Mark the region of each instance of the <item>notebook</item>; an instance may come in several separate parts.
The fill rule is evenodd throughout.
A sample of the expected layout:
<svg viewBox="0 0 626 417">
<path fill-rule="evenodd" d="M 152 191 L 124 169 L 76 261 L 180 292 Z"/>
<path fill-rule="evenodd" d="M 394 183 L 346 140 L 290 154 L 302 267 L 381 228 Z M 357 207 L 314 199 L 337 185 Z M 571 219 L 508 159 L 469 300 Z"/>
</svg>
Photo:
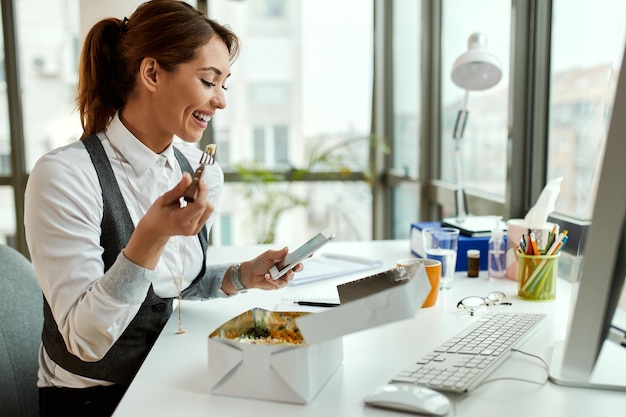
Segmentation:
<svg viewBox="0 0 626 417">
<path fill-rule="evenodd" d="M 463 220 L 461 221 L 456 218 L 444 218 L 441 224 L 445 227 L 451 227 L 458 228 L 463 235 L 473 237 L 485 237 L 490 236 L 493 229 L 499 217 L 495 216 L 468 216 Z M 500 224 L 501 229 L 506 232 L 507 224 L 501 221 Z"/>
</svg>

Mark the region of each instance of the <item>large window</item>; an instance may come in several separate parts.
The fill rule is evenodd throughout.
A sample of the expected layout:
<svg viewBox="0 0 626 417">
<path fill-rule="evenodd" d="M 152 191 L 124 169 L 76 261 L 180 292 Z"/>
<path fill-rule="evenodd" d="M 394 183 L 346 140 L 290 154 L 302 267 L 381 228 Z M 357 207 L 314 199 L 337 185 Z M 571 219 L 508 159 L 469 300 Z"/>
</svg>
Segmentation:
<svg viewBox="0 0 626 417">
<path fill-rule="evenodd" d="M 301 241 L 325 227 L 334 228 L 338 239 L 371 239 L 371 194 L 368 182 L 361 180 L 345 182 L 351 172 L 363 172 L 368 166 L 368 159 L 372 85 L 372 5 L 370 1 L 354 0 L 306 0 L 275 2 L 265 1 L 236 2 L 225 0 L 209 1 L 209 15 L 231 26 L 242 40 L 241 54 L 232 67 L 226 109 L 216 115 L 212 123 L 216 132 L 229 131 L 229 160 L 218 159 L 227 174 L 228 180 L 219 215 L 230 217 L 228 222 L 216 222 L 213 233 L 213 243 L 291 242 Z M 323 181 L 312 181 L 312 175 L 322 175 Z M 241 181 L 256 177 L 257 183 Z"/>
<path fill-rule="evenodd" d="M 483 33 L 487 39 L 487 47 L 500 61 L 503 76 L 501 81 L 490 89 L 482 91 L 471 91 L 468 96 L 467 109 L 469 113 L 461 145 L 462 175 L 465 187 L 470 191 L 493 194 L 504 197 L 506 190 L 508 120 L 509 54 L 511 41 L 511 3 L 499 0 L 443 0 L 442 5 L 441 68 L 441 142 L 440 158 L 441 168 L 440 179 L 456 184 L 457 173 L 455 167 L 453 131 L 458 111 L 464 106 L 465 90 L 451 82 L 451 73 L 454 62 L 460 55 L 468 50 L 468 38 L 475 32 Z M 472 214 L 472 206 L 467 209 Z"/>
<path fill-rule="evenodd" d="M 461 152 L 461 175 L 466 192 L 473 195 L 473 199 L 482 199 L 480 207 L 469 204 L 468 211 L 472 214 L 483 214 L 496 208 L 501 213 L 507 189 L 508 112 L 511 35 L 511 3 L 498 0 L 458 0 L 422 1 L 394 0 L 390 9 L 388 2 L 381 1 L 381 10 L 392 16 L 391 22 L 385 23 L 392 34 L 391 39 L 386 39 L 385 47 L 392 51 L 391 59 L 394 65 L 387 71 L 392 74 L 393 96 L 387 98 L 393 109 L 393 129 L 392 161 L 386 172 L 388 186 L 393 189 L 391 209 L 394 219 L 390 226 L 393 238 L 407 238 L 412 222 L 437 219 L 456 214 L 453 190 L 457 184 L 457 169 L 455 161 L 455 143 L 453 132 L 459 110 L 466 108 L 469 114 L 460 144 Z M 499 59 L 503 77 L 496 86 L 484 91 L 471 91 L 465 101 L 466 91 L 452 82 L 451 73 L 454 61 L 468 49 L 468 38 L 475 33 L 481 33 L 487 38 L 487 49 Z M 379 59 L 389 59 L 386 55 L 378 53 Z"/>
<path fill-rule="evenodd" d="M 42 154 L 56 147 L 64 145 L 78 139 L 82 133 L 79 120 L 75 111 L 75 94 L 76 78 L 79 49 L 79 0 L 21 0 L 16 2 L 17 34 L 20 62 L 21 96 L 24 127 L 26 163 L 29 171 Z"/>
<path fill-rule="evenodd" d="M 591 219 L 599 172 L 603 154 L 616 86 L 626 39 L 626 2 L 619 0 L 554 0 L 552 31 L 549 122 L 548 178 L 563 177 L 556 208 L 559 213 L 585 220 Z"/>
<path fill-rule="evenodd" d="M 337 223 L 338 238 L 366 239 L 371 237 L 371 196 L 367 182 L 362 178 L 349 185 L 342 183 L 351 176 L 345 173 L 364 171 L 367 167 L 371 105 L 372 71 L 372 9 L 370 1 L 264 0 L 244 2 L 216 0 L 205 2 L 210 17 L 230 26 L 242 39 L 242 52 L 232 69 L 227 96 L 228 107 L 214 117 L 212 140 L 218 144 L 218 160 L 227 174 L 227 184 L 220 213 L 225 219 L 215 222 L 213 237 L 214 244 L 242 244 L 268 240 L 301 241 L 331 222 Z M 24 123 L 24 150 L 27 172 L 44 152 L 79 139 L 81 131 L 74 104 L 77 65 L 82 39 L 93 22 L 107 16 L 128 17 L 143 0 L 115 0 L 95 3 L 87 0 L 15 0 L 23 119 Z M 0 175 L 11 175 L 8 117 L 0 117 Z M 3 198 L 1 234 L 15 234 L 15 206 L 10 198 Z M 251 168 L 270 172 L 278 182 L 255 184 L 239 183 L 243 170 Z M 309 180 L 301 172 L 334 172 L 337 181 L 324 180 L 300 185 L 281 179 Z M 355 225 L 348 229 L 340 219 L 342 210 L 348 211 L 349 206 Z M 11 194 L 11 187 L 1 187 L 4 194 Z M 288 176 L 295 171 L 301 173 L 295 178 Z M 7 108 L 5 104 L 0 104 L 2 115 Z"/>
<path fill-rule="evenodd" d="M 479 31 L 487 36 L 487 48 L 499 58 L 504 77 L 493 89 L 469 92 L 467 106 L 469 116 L 462 141 L 463 176 L 471 214 L 491 214 L 495 211 L 518 217 L 533 204 L 547 180 L 563 176 L 556 212 L 583 222 L 591 218 L 596 184 L 626 32 L 626 3 L 622 0 L 278 0 L 203 0 L 211 17 L 229 25 L 242 39 L 241 55 L 232 67 L 226 109 L 217 114 L 204 141 L 215 141 L 227 183 L 212 237 L 214 244 L 303 241 L 323 227 L 334 227 L 338 239 L 407 238 L 410 223 L 454 214 L 454 188 L 456 181 L 453 130 L 458 110 L 463 106 L 465 91 L 451 82 L 450 73 L 454 60 L 467 49 L 468 36 Z M 0 94 L 0 242 L 15 242 L 25 252 L 21 234 L 24 177 L 43 152 L 77 139 L 82 132 L 74 108 L 77 60 L 83 36 L 94 21 L 105 16 L 128 17 L 142 0 L 111 0 L 103 3 L 89 0 L 14 0 L 18 57 L 0 55 Z M 6 68 L 19 68 L 19 100 L 11 97 Z M 9 125 L 10 106 L 19 106 L 23 127 Z"/>
</svg>

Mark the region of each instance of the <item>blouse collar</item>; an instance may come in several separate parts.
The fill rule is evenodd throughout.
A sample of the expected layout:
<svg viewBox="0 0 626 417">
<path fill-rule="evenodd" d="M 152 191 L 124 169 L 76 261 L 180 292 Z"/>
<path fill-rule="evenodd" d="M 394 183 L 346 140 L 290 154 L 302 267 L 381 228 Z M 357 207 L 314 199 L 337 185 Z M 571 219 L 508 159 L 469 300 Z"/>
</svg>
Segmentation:
<svg viewBox="0 0 626 417">
<path fill-rule="evenodd" d="M 106 130 L 105 134 L 111 144 L 131 166 L 137 175 L 141 176 L 145 171 L 156 165 L 163 164 L 163 157 L 168 165 L 173 169 L 178 166 L 173 150 L 173 146 L 171 143 L 162 153 L 157 154 L 145 145 L 132 134 L 120 120 L 118 111 L 114 116 Z"/>
</svg>

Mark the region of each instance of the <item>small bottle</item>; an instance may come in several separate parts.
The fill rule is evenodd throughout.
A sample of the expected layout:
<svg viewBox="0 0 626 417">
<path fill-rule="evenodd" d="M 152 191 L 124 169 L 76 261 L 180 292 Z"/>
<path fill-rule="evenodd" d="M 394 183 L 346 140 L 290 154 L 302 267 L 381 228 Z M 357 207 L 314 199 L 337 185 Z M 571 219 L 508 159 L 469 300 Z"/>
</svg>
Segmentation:
<svg viewBox="0 0 626 417">
<path fill-rule="evenodd" d="M 480 264 L 480 251 L 476 249 L 468 249 L 467 252 L 467 276 L 474 278 L 479 276 Z"/>
<path fill-rule="evenodd" d="M 501 219 L 502 218 L 498 217 L 495 225 L 491 232 L 491 236 L 488 245 L 488 278 L 504 278 L 506 273 L 506 248 L 503 230 L 500 223 Z"/>
</svg>

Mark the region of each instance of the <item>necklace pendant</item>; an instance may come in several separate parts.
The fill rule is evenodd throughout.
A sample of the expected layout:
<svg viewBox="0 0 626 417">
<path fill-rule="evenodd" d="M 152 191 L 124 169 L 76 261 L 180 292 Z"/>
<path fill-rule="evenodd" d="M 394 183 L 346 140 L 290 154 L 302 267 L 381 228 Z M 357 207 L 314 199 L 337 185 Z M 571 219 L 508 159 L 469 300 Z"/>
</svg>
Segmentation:
<svg viewBox="0 0 626 417">
<path fill-rule="evenodd" d="M 173 281 L 176 287 L 180 290 L 182 283 L 182 279 L 181 277 L 175 276 L 173 279 Z"/>
</svg>

